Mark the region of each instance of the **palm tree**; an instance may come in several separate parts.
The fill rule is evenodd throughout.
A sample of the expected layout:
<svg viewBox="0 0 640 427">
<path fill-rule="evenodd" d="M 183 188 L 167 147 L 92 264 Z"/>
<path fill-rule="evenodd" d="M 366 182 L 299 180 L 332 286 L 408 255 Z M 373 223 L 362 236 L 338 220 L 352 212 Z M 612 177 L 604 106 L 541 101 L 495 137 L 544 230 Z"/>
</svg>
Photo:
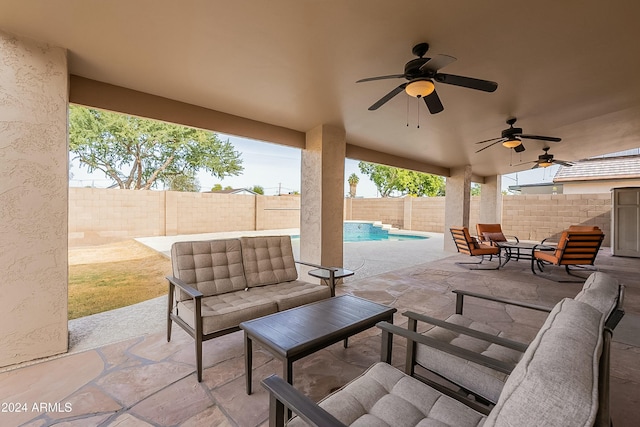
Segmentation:
<svg viewBox="0 0 640 427">
<path fill-rule="evenodd" d="M 353 198 L 354 197 L 356 196 L 356 191 L 357 185 L 359 182 L 359 177 L 354 173 L 352 173 L 348 178 L 348 182 L 350 186 L 349 196 Z"/>
</svg>

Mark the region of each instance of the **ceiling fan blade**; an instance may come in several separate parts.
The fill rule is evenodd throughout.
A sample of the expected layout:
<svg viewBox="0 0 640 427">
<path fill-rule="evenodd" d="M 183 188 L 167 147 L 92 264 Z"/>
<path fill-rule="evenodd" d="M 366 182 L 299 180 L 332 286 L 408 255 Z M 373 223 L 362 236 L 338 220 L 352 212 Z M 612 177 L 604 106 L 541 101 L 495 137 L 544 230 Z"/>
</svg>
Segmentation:
<svg viewBox="0 0 640 427">
<path fill-rule="evenodd" d="M 461 76 L 449 74 L 438 73 L 435 77 L 435 80 L 442 83 L 454 85 L 473 89 L 488 92 L 493 92 L 497 89 L 498 85 L 496 82 Z"/>
<path fill-rule="evenodd" d="M 480 144 L 497 140 L 503 140 L 506 138 L 500 137 L 496 137 L 498 138 L 493 138 L 482 141 L 477 142 L 474 144 Z"/>
<path fill-rule="evenodd" d="M 440 54 L 435 56 L 428 61 L 420 67 L 421 71 L 427 70 L 436 71 L 457 60 L 457 58 L 447 55 Z"/>
<path fill-rule="evenodd" d="M 534 163 L 536 164 L 530 169 L 535 169 L 540 167 L 538 162 Z"/>
<path fill-rule="evenodd" d="M 574 165 L 572 162 L 568 162 L 563 160 L 555 160 L 554 158 L 553 163 L 559 164 L 563 166 L 570 167 Z"/>
<path fill-rule="evenodd" d="M 423 98 L 427 107 L 431 114 L 436 114 L 444 110 L 444 108 L 436 91 L 434 89 L 432 93 Z"/>
<path fill-rule="evenodd" d="M 406 78 L 404 74 L 397 74 L 393 75 L 381 76 L 361 79 L 355 82 L 358 83 L 372 81 L 388 79 L 402 78 Z"/>
<path fill-rule="evenodd" d="M 562 138 L 543 136 L 535 135 L 521 134 L 517 137 L 523 138 L 539 140 L 547 141 L 552 142 L 560 142 Z"/>
<path fill-rule="evenodd" d="M 372 111 L 376 110 L 398 94 L 403 91 L 408 83 L 403 83 L 391 91 L 380 99 L 375 103 L 368 108 L 368 110 Z"/>
<path fill-rule="evenodd" d="M 484 147 L 477 151 L 475 152 L 478 153 L 486 149 L 491 147 L 492 146 L 501 142 L 499 139 L 498 141 L 496 141 Z"/>
<path fill-rule="evenodd" d="M 514 146 L 514 151 L 518 153 L 525 151 L 525 147 L 524 144 L 521 143 L 521 144 L 515 147 Z"/>
</svg>

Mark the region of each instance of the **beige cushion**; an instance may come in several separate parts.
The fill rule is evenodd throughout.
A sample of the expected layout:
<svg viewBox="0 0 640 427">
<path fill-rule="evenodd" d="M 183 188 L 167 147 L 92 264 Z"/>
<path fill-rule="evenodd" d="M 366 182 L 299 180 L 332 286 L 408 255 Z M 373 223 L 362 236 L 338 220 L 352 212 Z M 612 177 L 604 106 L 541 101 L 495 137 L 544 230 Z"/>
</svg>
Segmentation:
<svg viewBox="0 0 640 427">
<path fill-rule="evenodd" d="M 241 291 L 211 296 L 202 299 L 203 332 L 207 334 L 228 328 L 238 326 L 241 322 L 320 300 L 330 297 L 330 290 L 327 286 L 299 281 L 293 281 L 277 284 L 250 288 L 246 291 Z M 193 300 L 187 300 L 179 304 L 178 309 L 179 314 L 191 327 L 195 327 L 193 320 Z"/>
<path fill-rule="evenodd" d="M 242 261 L 241 247 L 239 239 L 229 239 L 225 240 L 175 242 L 171 249 L 171 257 L 174 276 L 200 291 L 206 296 L 215 295 L 244 289 L 246 285 Z M 180 292 L 176 299 L 180 301 L 189 298 L 185 293 Z"/>
<path fill-rule="evenodd" d="M 589 305 L 570 299 L 564 299 L 555 306 L 542 327 L 507 380 L 497 403 L 486 421 L 485 426 L 519 426 L 523 425 L 540 426 L 590 426 L 594 423 L 598 407 L 598 372 L 599 358 L 602 348 L 602 334 L 604 319 L 602 313 Z"/>
<path fill-rule="evenodd" d="M 298 278 L 293 255 L 290 236 L 266 236 L 264 237 L 243 237 L 240 239 L 242 250 L 242 258 L 244 265 L 244 271 L 248 287 L 253 287 L 295 280 Z"/>
<path fill-rule="evenodd" d="M 377 363 L 360 376 L 336 392 L 323 399 L 319 405 L 330 413 L 345 425 L 363 427 L 407 427 L 448 426 L 471 427 L 481 426 L 486 417 L 461 403 L 440 393 L 414 378 L 385 363 Z M 294 427 L 308 425 L 299 418 L 294 418 L 288 425 Z"/>
<path fill-rule="evenodd" d="M 461 386 L 496 403 L 508 376 L 505 374 L 444 352 L 425 345 L 417 344 L 416 349 L 416 362 L 427 369 L 431 370 Z M 515 350 L 510 349 L 475 338 L 439 327 L 435 327 L 424 333 L 425 336 L 503 361 L 515 364 L 519 361 L 523 353 Z M 455 314 L 446 319 L 447 322 L 473 329 L 496 336 L 503 337 L 504 333 L 488 325 L 457 314 Z"/>
<path fill-rule="evenodd" d="M 588 277 L 583 286 L 582 290 L 578 293 L 574 299 L 588 304 L 599 310 L 607 319 L 618 303 L 619 285 L 616 279 L 602 272 L 595 272 Z"/>
</svg>

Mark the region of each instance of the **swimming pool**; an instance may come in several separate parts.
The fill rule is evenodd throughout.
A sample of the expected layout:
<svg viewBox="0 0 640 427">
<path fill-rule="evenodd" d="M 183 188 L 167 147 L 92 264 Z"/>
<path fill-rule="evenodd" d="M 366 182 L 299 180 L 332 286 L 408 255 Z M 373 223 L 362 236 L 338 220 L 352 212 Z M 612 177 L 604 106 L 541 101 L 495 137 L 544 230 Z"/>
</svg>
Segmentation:
<svg viewBox="0 0 640 427">
<path fill-rule="evenodd" d="M 396 241 L 419 240 L 427 239 L 429 237 L 409 234 L 403 234 L 407 231 L 403 231 L 400 233 L 390 232 L 378 225 L 368 222 L 345 222 L 343 228 L 343 242 L 350 242 L 377 241 Z M 299 235 L 293 235 L 292 239 L 299 239 Z"/>
</svg>

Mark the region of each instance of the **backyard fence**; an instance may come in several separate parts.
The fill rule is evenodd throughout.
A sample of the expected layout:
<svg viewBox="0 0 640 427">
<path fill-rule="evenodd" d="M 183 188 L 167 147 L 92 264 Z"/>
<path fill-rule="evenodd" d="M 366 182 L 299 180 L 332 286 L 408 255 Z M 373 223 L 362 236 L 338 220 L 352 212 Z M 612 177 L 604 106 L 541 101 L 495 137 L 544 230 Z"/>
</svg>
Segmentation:
<svg viewBox="0 0 640 427">
<path fill-rule="evenodd" d="M 293 195 L 272 196 L 234 195 L 230 194 L 83 188 L 69 188 L 69 241 L 71 246 L 100 244 L 137 237 L 141 237 L 218 232 L 300 228 L 300 197 Z M 561 194 L 557 195 L 537 195 L 503 196 L 502 227 L 506 234 L 517 235 L 520 239 L 537 241 L 557 234 L 572 224 L 597 225 L 609 235 L 611 216 L 610 194 Z M 402 229 L 444 233 L 445 205 L 444 197 L 407 198 L 346 198 L 344 206 L 344 220 L 380 221 Z M 479 218 L 480 197 L 471 197 L 470 229 L 474 231 Z M 603 245 L 609 246 L 608 236 Z"/>
</svg>

